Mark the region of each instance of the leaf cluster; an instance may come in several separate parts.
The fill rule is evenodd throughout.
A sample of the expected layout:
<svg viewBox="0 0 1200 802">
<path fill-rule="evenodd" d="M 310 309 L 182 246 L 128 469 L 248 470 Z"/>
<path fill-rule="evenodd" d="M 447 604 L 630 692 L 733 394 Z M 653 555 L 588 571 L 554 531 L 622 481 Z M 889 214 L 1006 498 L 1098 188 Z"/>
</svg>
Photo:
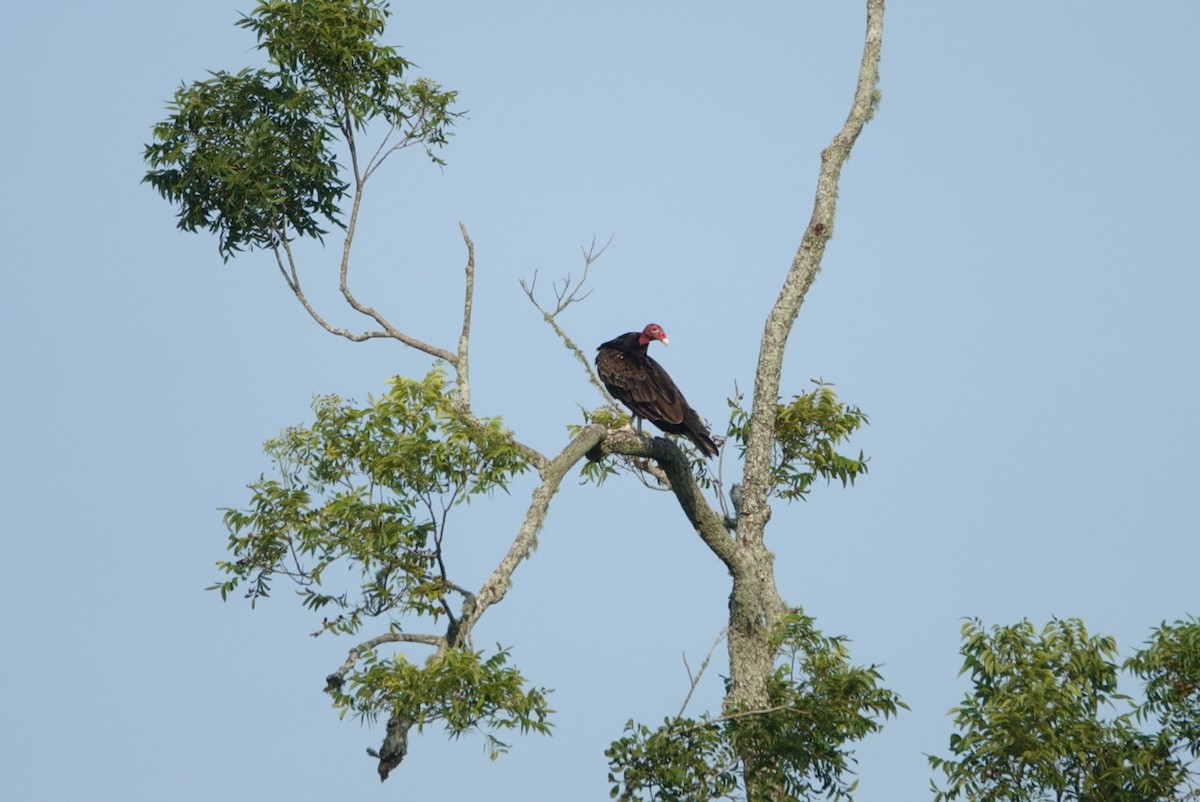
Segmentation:
<svg viewBox="0 0 1200 802">
<path fill-rule="evenodd" d="M 724 727 L 704 717 L 699 719 L 667 717 L 657 729 L 630 720 L 625 724 L 625 736 L 613 742 L 605 754 L 610 760 L 608 779 L 612 784 L 610 796 L 623 802 L 634 800 L 658 800 L 662 802 L 695 802 L 731 796 L 738 789 L 737 760 Z"/>
<path fill-rule="evenodd" d="M 1169 625 L 1164 622 L 1147 642 L 1145 648 L 1126 661 L 1124 667 L 1145 681 L 1145 701 L 1138 711 L 1139 720 L 1155 719 L 1171 740 L 1186 749 L 1193 758 L 1200 757 L 1200 620 L 1193 617 Z"/>
<path fill-rule="evenodd" d="M 832 799 L 849 799 L 857 783 L 848 779 L 854 754 L 847 746 L 882 728 L 881 721 L 907 707 L 894 692 L 879 685 L 882 678 L 876 666 L 860 667 L 851 665 L 845 638 L 823 636 L 810 617 L 795 609 L 779 625 L 773 641 L 777 665 L 768 683 L 768 706 L 759 710 L 728 709 L 720 718 L 669 718 L 656 730 L 630 722 L 623 737 L 606 752 L 610 762 L 611 797 L 623 800 L 706 800 L 746 793 L 749 797 L 794 800 L 822 797 Z"/>
<path fill-rule="evenodd" d="M 321 120 L 319 95 L 271 71 L 247 69 L 235 74 L 216 72 L 211 79 L 180 88 L 169 105 L 171 117 L 153 128 L 155 142 L 146 146 L 145 158 L 151 168 L 144 179 L 167 200 L 180 206 L 178 228 L 191 232 L 205 229 L 219 235 L 219 251 L 225 259 L 247 247 L 273 248 L 287 239 L 288 233 L 319 238 L 327 232 L 325 224 L 342 225 L 337 212 L 349 185 L 339 177 L 341 168 L 331 146 L 331 133 Z"/>
<path fill-rule="evenodd" d="M 1110 637 L 1090 636 L 1081 621 L 1052 619 L 1039 633 L 1029 621 L 985 630 L 976 619 L 963 624 L 963 673 L 969 673 L 974 687 L 952 712 L 958 731 L 950 737 L 951 759 L 929 756 L 931 765 L 945 774 L 946 789 L 934 786 L 936 802 L 961 798 L 980 800 L 1112 802 L 1180 799 L 1176 792 L 1187 777 L 1186 768 L 1171 756 L 1169 743 L 1160 736 L 1142 732 L 1133 725 L 1134 712 L 1101 714 L 1129 698 L 1117 692 L 1116 642 Z"/>
<path fill-rule="evenodd" d="M 573 439 L 589 426 L 598 425 L 610 430 L 630 424 L 630 417 L 611 405 L 606 405 L 593 410 L 581 409 L 583 424 L 568 424 L 568 433 Z M 616 459 L 590 458 L 583 462 L 581 469 L 582 482 L 601 485 L 608 479 L 620 473 L 620 467 L 629 464 L 628 460 L 619 463 Z"/>
<path fill-rule="evenodd" d="M 178 227 L 189 232 L 205 229 L 219 235 L 219 251 L 225 259 L 246 248 L 277 248 L 295 236 L 321 237 L 332 226 L 344 227 L 338 211 L 350 185 L 334 150 L 341 142 L 348 146 L 356 184 L 360 184 L 391 151 L 419 143 L 436 163 L 433 149 L 444 145 L 457 114 L 450 110 L 456 95 L 423 78 L 408 82 L 404 75 L 413 65 L 379 40 L 390 12 L 380 0 L 266 0 L 237 24 L 254 32 L 272 67 L 213 73 L 210 79 L 180 86 L 168 106 L 169 117 L 152 128 L 153 141 L 144 148 L 149 169 L 143 180 L 179 209 Z M 389 127 L 376 154 L 364 171 L 359 169 L 354 134 L 378 118 Z"/>
<path fill-rule="evenodd" d="M 402 719 L 422 730 L 427 725 L 441 723 L 452 738 L 483 731 L 492 760 L 507 750 L 509 745 L 495 737 L 495 731 L 515 730 L 549 734 L 551 726 L 548 719 L 552 713 L 545 688 L 526 688 L 526 681 L 517 669 L 508 665 L 509 651 L 498 646 L 490 656 L 464 649 L 450 649 L 430 660 L 422 667 L 409 662 L 402 654 L 381 660 L 374 650 L 363 656 L 363 669 L 351 676 L 347 684 L 330 688 L 336 708 L 344 715 L 349 712 L 371 721 L 383 714 Z"/>
<path fill-rule="evenodd" d="M 853 484 L 858 475 L 867 473 L 867 461 L 860 449 L 857 457 L 847 456 L 837 450 L 853 433 L 868 422 L 868 416 L 858 408 L 840 403 L 831 384 L 814 379 L 815 388 L 809 392 L 794 396 L 788 404 L 777 404 L 771 470 L 772 494 L 784 500 L 805 499 L 816 479 L 837 480 L 844 486 Z M 740 399 L 730 399 L 730 413 L 729 436 L 744 457 L 750 417 L 749 412 L 741 406 Z"/>
<path fill-rule="evenodd" d="M 786 793 L 781 799 L 849 799 L 857 783 L 847 777 L 852 774 L 853 752 L 846 746 L 882 729 L 882 721 L 908 708 L 896 693 L 880 685 L 882 678 L 877 666 L 852 666 L 846 638 L 824 636 L 815 626 L 815 620 L 796 609 L 781 622 L 777 635 L 779 661 L 767 688 L 771 711 L 765 714 L 737 718 L 731 722 L 731 737 L 739 754 L 755 756 L 755 768 L 748 780 L 752 796 L 782 787 Z"/>
<path fill-rule="evenodd" d="M 422 143 L 431 159 L 440 163 L 431 148 L 446 144 L 449 127 L 458 115 L 449 111 L 457 93 L 441 91 L 437 84 L 423 77 L 407 83 L 403 77 L 414 65 L 399 55 L 396 48 L 378 43 L 391 13 L 386 3 L 375 0 L 265 0 L 249 15 L 242 18 L 237 25 L 253 31 L 273 66 L 302 85 L 314 88 L 325 100 L 330 119 L 358 131 L 377 117 L 401 132 L 405 140 Z"/>
<path fill-rule="evenodd" d="M 224 511 L 231 559 L 217 564 L 228 578 L 213 586 L 224 597 L 244 584 L 252 602 L 269 594 L 273 580 L 281 575 L 298 583 L 305 606 L 316 611 L 331 605 L 340 615 L 325 620 L 324 631 L 356 632 L 365 616 L 415 614 L 436 617 L 451 610 L 444 597 L 451 591 L 463 592 L 452 582 L 441 550 L 450 510 L 476 496 L 504 489 L 509 479 L 527 465 L 498 419 L 479 421 L 460 410 L 441 370 L 434 370 L 420 380 L 395 378 L 388 393 L 361 408 L 330 395 L 315 399 L 313 424 L 288 429 L 264 445 L 275 465 L 275 476 L 252 483 L 249 506 Z"/>
</svg>

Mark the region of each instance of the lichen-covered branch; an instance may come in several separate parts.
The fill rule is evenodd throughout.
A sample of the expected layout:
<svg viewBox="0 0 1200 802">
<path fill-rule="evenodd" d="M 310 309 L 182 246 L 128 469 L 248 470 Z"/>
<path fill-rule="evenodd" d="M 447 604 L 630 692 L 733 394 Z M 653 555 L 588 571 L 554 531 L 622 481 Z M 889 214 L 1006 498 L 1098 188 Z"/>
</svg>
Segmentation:
<svg viewBox="0 0 1200 802">
<path fill-rule="evenodd" d="M 347 658 L 338 669 L 326 677 L 326 689 L 341 686 L 344 682 L 346 674 L 352 669 L 363 654 L 387 643 L 416 643 L 436 647 L 441 647 L 445 641 L 444 637 L 432 635 L 388 632 L 380 635 L 361 643 L 349 650 Z"/>
<path fill-rule="evenodd" d="M 568 472 L 601 442 L 605 435 L 603 427 L 592 426 L 584 428 L 556 457 L 539 467 L 541 482 L 535 489 L 521 525 L 509 549 L 477 593 L 466 597 L 459 617 L 450 623 L 445 636 L 432 639 L 438 651 L 429 658 L 428 665 L 444 659 L 448 650 L 462 648 L 469 644 L 471 632 L 486 610 L 503 599 L 511 585 L 514 572 L 532 551 L 549 510 L 550 503 Z M 389 717 L 384 741 L 379 751 L 369 750 L 379 761 L 379 773 L 383 780 L 402 761 L 407 749 L 407 734 L 415 722 L 398 711 Z M 358 659 L 359 653 L 353 650 L 343 665 L 333 676 L 344 676 Z M 360 652 L 366 650 L 361 646 L 357 648 Z"/>
<path fill-rule="evenodd" d="M 758 359 L 744 467 L 744 510 L 739 518 L 738 535 L 740 541 L 760 540 L 768 517 L 767 498 L 769 491 L 771 449 L 774 441 L 775 410 L 780 394 L 780 381 L 784 351 L 795 320 L 820 267 L 826 244 L 832 235 L 841 170 L 863 128 L 873 115 L 880 98 L 878 88 L 884 16 L 884 0 L 868 0 L 866 31 L 856 90 L 847 119 L 822 154 L 812 214 L 777 299 L 766 320 Z"/>
<path fill-rule="evenodd" d="M 822 154 L 812 214 L 777 299 L 766 319 L 759 352 L 744 463 L 741 507 L 736 526 L 736 555 L 726 562 L 733 577 L 728 638 L 730 659 L 729 689 L 725 699 L 726 711 L 764 710 L 770 707 L 769 688 L 775 654 L 770 632 L 788 611 L 777 590 L 773 568 L 774 557 L 764 546 L 763 534 L 771 513 L 767 501 L 771 488 L 771 468 L 783 357 L 791 330 L 807 293 L 819 271 L 826 244 L 832 235 L 841 170 L 859 134 L 872 116 L 879 101 L 878 85 L 885 0 L 867 0 L 867 23 L 856 91 L 847 120 Z M 749 800 L 761 798 L 759 790 L 771 784 L 769 772 L 770 755 L 742 754 Z"/>
<path fill-rule="evenodd" d="M 709 505 L 691 472 L 690 463 L 677 445 L 662 437 L 648 438 L 630 429 L 614 429 L 607 432 L 600 446 L 600 454 L 611 454 L 650 459 L 660 467 L 667 476 L 671 489 L 685 515 L 703 541 L 724 564 L 732 570 L 738 557 L 736 545 L 724 524 L 724 517 Z"/>
<path fill-rule="evenodd" d="M 467 251 L 467 259 L 465 269 L 463 317 L 457 352 L 454 362 L 457 375 L 457 402 L 461 410 L 470 410 L 469 340 L 473 309 L 473 302 L 475 275 L 475 258 L 474 245 L 464 224 L 460 221 L 459 226 Z"/>
<path fill-rule="evenodd" d="M 604 438 L 604 430 L 596 425 L 584 428 L 559 454 L 539 470 L 541 482 L 535 490 L 517 535 L 506 554 L 472 600 L 470 605 L 464 605 L 456 635 L 448 645 L 456 646 L 468 637 L 474 625 L 490 606 L 502 600 L 511 585 L 511 578 L 517 567 L 531 553 L 549 510 L 549 505 L 567 473 Z"/>
</svg>

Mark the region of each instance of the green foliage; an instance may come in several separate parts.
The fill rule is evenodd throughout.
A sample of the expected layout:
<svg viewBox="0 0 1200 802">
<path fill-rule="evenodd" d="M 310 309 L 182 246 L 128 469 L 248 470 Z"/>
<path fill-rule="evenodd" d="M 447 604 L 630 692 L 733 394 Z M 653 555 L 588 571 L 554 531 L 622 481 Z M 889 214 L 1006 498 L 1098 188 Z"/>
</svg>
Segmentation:
<svg viewBox="0 0 1200 802">
<path fill-rule="evenodd" d="M 254 482 L 249 507 L 224 511 L 232 559 L 217 565 L 229 577 L 215 586 L 223 598 L 245 583 L 251 602 L 268 595 L 274 578 L 282 576 L 297 582 L 304 605 L 314 610 L 335 609 L 338 617 L 325 620 L 324 631 L 356 632 L 365 616 L 414 614 L 436 618 L 450 611 L 444 597 L 455 588 L 442 557 L 442 544 L 449 511 L 472 497 L 504 489 L 509 479 L 527 466 L 498 419 L 479 422 L 459 410 L 443 373 L 436 369 L 419 381 L 396 377 L 388 394 L 359 409 L 331 395 L 314 400 L 315 421 L 309 426 L 290 428 L 264 445 L 276 466 L 276 477 Z M 357 576 L 358 589 L 344 587 Z"/>
<path fill-rule="evenodd" d="M 551 713 L 544 689 L 524 689 L 525 680 L 517 670 L 507 666 L 509 652 L 497 646 L 496 652 L 484 660 L 483 653 L 451 648 L 422 667 L 412 664 L 401 655 L 382 660 L 372 651 L 364 656 L 364 669 L 351 676 L 347 685 L 330 688 L 334 704 L 342 713 L 351 712 L 371 721 L 381 714 L 397 717 L 413 723 L 421 731 L 427 725 L 440 722 L 454 738 L 484 729 L 491 757 L 495 759 L 509 748 L 490 731 L 516 730 L 549 734 L 551 726 L 547 719 Z"/>
<path fill-rule="evenodd" d="M 626 735 L 609 748 L 611 796 L 622 800 L 706 800 L 724 797 L 737 798 L 738 791 L 784 801 L 823 797 L 831 799 L 849 798 L 856 783 L 847 779 L 853 758 L 847 746 L 881 729 L 880 719 L 894 716 L 904 704 L 895 693 L 877 684 L 882 678 L 876 667 L 851 667 L 845 638 L 824 636 L 815 628 L 813 619 L 796 610 L 780 623 L 774 643 L 777 657 L 775 671 L 768 683 L 768 706 L 760 710 L 727 710 L 721 718 L 668 719 L 657 730 L 629 722 Z"/>
<path fill-rule="evenodd" d="M 590 411 L 581 407 L 583 423 L 579 425 L 568 424 L 568 432 L 573 439 L 587 426 L 598 425 L 610 430 L 630 423 L 629 416 L 608 405 Z M 592 482 L 599 486 L 607 479 L 618 474 L 619 470 L 612 459 L 589 459 L 582 464 L 581 473 L 585 482 Z"/>
<path fill-rule="evenodd" d="M 771 467 L 772 494 L 786 501 L 805 499 L 817 477 L 827 481 L 838 480 L 844 485 L 853 484 L 858 475 L 867 473 L 867 461 L 861 451 L 856 459 L 839 453 L 836 448 L 868 421 L 866 414 L 856 407 L 841 404 L 830 384 L 814 380 L 815 388 L 808 393 L 794 396 L 790 403 L 777 405 L 775 437 Z M 749 412 L 742 408 L 739 399 L 731 399 L 730 438 L 739 445 L 740 453 L 744 455 L 749 424 Z"/>
<path fill-rule="evenodd" d="M 711 721 L 706 717 L 699 720 L 668 717 L 657 730 L 630 720 L 625 727 L 626 736 L 614 742 L 605 753 L 610 761 L 609 781 L 613 783 L 610 796 L 626 802 L 630 800 L 657 800 L 661 802 L 696 802 L 730 796 L 738 788 L 737 761 L 722 723 Z"/>
<path fill-rule="evenodd" d="M 549 710 L 543 689 L 524 689 L 525 681 L 501 649 L 491 656 L 444 646 L 421 668 L 400 656 L 380 657 L 378 644 L 403 638 L 404 618 L 437 620 L 455 613 L 448 597 L 457 593 L 468 609 L 473 599 L 452 580 L 442 551 L 450 511 L 473 498 L 500 490 L 527 465 L 499 420 L 476 420 L 460 409 L 442 371 L 434 369 L 420 381 L 396 377 L 388 393 L 360 408 L 329 395 L 313 401 L 314 420 L 309 426 L 289 428 L 264 446 L 275 464 L 275 476 L 250 484 L 252 496 L 248 507 L 224 511 L 232 558 L 217 565 L 228 577 L 212 587 L 224 597 L 244 586 L 251 603 L 269 595 L 274 580 L 283 577 L 297 583 L 303 605 L 326 616 L 315 634 L 358 632 L 367 618 L 387 616 L 388 633 L 367 643 L 345 679 L 335 675 L 327 687 L 337 709 L 369 719 L 395 715 L 418 726 L 440 721 L 454 737 L 483 727 L 493 756 L 507 748 L 490 730 L 548 731 Z"/>
<path fill-rule="evenodd" d="M 295 236 L 321 237 L 330 225 L 342 226 L 338 208 L 351 184 L 344 179 L 334 146 L 344 142 L 354 163 L 354 180 L 360 184 L 391 151 L 420 143 L 435 162 L 441 163 L 432 148 L 443 146 L 457 114 L 449 110 L 456 97 L 425 78 L 407 82 L 404 76 L 412 65 L 391 47 L 378 43 L 390 11 L 380 0 L 267 0 L 237 24 L 254 32 L 272 68 L 213 73 L 213 78 L 180 87 L 169 104 L 170 117 L 153 128 L 154 141 L 145 147 L 145 159 L 150 168 L 143 180 L 180 209 L 178 226 L 187 231 L 206 229 L 219 235 L 219 250 L 225 260 L 244 248 L 276 248 Z M 371 164 L 359 171 L 355 134 L 377 118 L 388 127 Z"/>
<path fill-rule="evenodd" d="M 1100 715 L 1128 697 L 1117 693 L 1116 643 L 1109 637 L 1089 636 L 1081 621 L 1054 619 L 1039 634 L 1028 621 L 986 631 L 978 621 L 968 621 L 963 628 L 964 673 L 970 674 L 974 688 L 953 712 L 958 730 L 950 739 L 951 759 L 929 756 L 932 766 L 944 772 L 948 787 L 935 790 L 935 802 L 960 798 L 979 800 L 1112 802 L 1180 799 L 1177 789 L 1186 777 L 1186 769 L 1170 755 L 1169 744 L 1162 737 L 1144 733 L 1133 726 L 1133 713 Z"/>
<path fill-rule="evenodd" d="M 1145 681 L 1145 701 L 1138 711 L 1139 719 L 1156 719 L 1171 742 L 1185 747 L 1193 758 L 1200 757 L 1200 620 L 1192 618 L 1169 625 L 1163 623 L 1147 643 L 1146 648 L 1126 661 L 1125 668 Z"/>
<path fill-rule="evenodd" d="M 245 70 L 235 75 L 218 71 L 213 78 L 178 89 L 170 106 L 172 118 L 154 127 L 155 143 L 146 146 L 145 158 L 151 167 L 145 178 L 165 199 L 180 206 L 178 227 L 191 233 L 204 228 L 219 235 L 219 250 L 226 259 L 244 247 L 273 247 L 283 242 L 289 229 L 299 235 L 318 237 L 327 232 L 322 222 L 340 225 L 338 206 L 348 187 L 339 177 L 340 167 L 332 151 L 330 134 L 319 118 L 319 96 L 265 70 Z"/>
</svg>

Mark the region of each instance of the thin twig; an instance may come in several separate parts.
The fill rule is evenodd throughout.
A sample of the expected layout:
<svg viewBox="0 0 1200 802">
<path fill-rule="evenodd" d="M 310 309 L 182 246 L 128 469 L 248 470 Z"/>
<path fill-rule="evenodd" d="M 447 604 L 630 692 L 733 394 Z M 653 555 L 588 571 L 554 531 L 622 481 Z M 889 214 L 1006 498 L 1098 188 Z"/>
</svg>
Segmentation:
<svg viewBox="0 0 1200 802">
<path fill-rule="evenodd" d="M 572 304 L 582 301 L 592 293 L 590 289 L 581 296 L 579 292 L 587 282 L 592 265 L 603 255 L 613 240 L 613 236 L 597 251 L 594 238 L 588 249 L 581 248 L 584 261 L 583 272 L 578 282 L 573 282 L 569 274 L 565 280 L 560 291 L 557 285 L 552 285 L 556 300 L 555 309 L 551 311 L 543 306 L 537 299 L 535 293 L 538 271 L 534 271 L 533 279 L 527 283 L 523 277 L 518 281 L 526 295 L 570 352 L 575 356 L 587 374 L 589 381 L 603 397 L 608 405 L 616 407 L 616 402 L 600 381 L 589 358 L 558 323 L 556 318 Z"/>
<path fill-rule="evenodd" d="M 397 128 L 396 124 L 392 123 L 369 160 L 363 178 L 364 182 L 382 163 L 388 154 L 381 156 L 388 141 Z"/>
<path fill-rule="evenodd" d="M 700 667 L 698 672 L 694 677 L 691 675 L 690 668 L 688 670 L 690 682 L 690 687 L 678 713 L 676 715 L 676 719 L 682 718 L 685 711 L 702 677 L 710 662 L 712 657 L 720 643 L 725 639 L 728 630 L 727 626 L 722 628 L 710 648 Z M 685 666 L 687 666 L 685 654 L 684 658 Z"/>
</svg>

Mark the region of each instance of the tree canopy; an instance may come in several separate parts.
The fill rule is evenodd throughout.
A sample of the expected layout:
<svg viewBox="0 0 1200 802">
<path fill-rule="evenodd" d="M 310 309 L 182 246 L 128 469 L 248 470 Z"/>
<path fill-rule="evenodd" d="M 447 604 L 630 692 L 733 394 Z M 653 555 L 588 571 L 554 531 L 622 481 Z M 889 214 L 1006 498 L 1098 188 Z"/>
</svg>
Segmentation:
<svg viewBox="0 0 1200 802">
<path fill-rule="evenodd" d="M 289 581 L 314 617 L 315 635 L 351 637 L 345 661 L 324 678 L 337 713 L 386 723 L 376 769 L 385 780 L 407 755 L 409 734 L 437 724 L 453 737 L 480 732 L 494 758 L 507 749 L 506 731 L 550 733 L 550 691 L 525 679 L 505 645 L 479 649 L 472 637 L 476 623 L 513 586 L 517 569 L 530 557 L 562 480 L 575 473 L 597 485 L 624 474 L 674 495 L 684 519 L 730 575 L 725 696 L 720 711 L 687 716 L 686 705 L 656 728 L 632 721 L 606 752 L 613 798 L 699 800 L 725 797 L 770 800 L 851 797 L 855 745 L 906 706 L 875 665 L 855 666 L 844 637 L 823 635 L 812 618 L 780 597 L 765 536 L 773 502 L 804 500 L 822 480 L 848 485 L 867 472 L 867 456 L 846 447 L 868 416 L 821 381 L 805 393 L 784 392 L 781 373 L 788 338 L 833 231 L 841 169 L 876 107 L 883 24 L 883 0 L 868 0 L 861 65 L 849 115 L 822 155 L 812 214 L 765 322 L 751 398 L 731 398 L 721 457 L 741 468 L 740 482 L 730 482 L 688 446 L 631 431 L 558 315 L 582 298 L 595 251 L 586 253 L 583 278 L 564 282 L 553 306 L 541 302 L 531 281 L 525 291 L 564 347 L 578 358 L 600 397 L 599 409 L 584 404 L 581 422 L 562 421 L 562 444 L 557 454 L 540 453 L 494 415 L 479 415 L 470 396 L 470 342 L 476 270 L 474 242 L 460 223 L 466 253 L 461 334 L 453 345 L 434 345 L 357 298 L 348 269 L 365 185 L 393 153 L 416 145 L 436 163 L 457 119 L 456 94 L 423 77 L 383 39 L 390 11 L 381 0 L 269 0 L 237 22 L 255 36 L 269 66 L 215 74 L 177 90 L 145 151 L 146 181 L 177 209 L 180 229 L 215 233 L 222 259 L 256 248 L 270 253 L 288 289 L 319 326 L 347 340 L 390 339 L 431 356 L 436 365 L 422 377 L 395 377 L 384 394 L 361 405 L 328 395 L 314 400 L 312 422 L 287 428 L 264 446 L 274 470 L 249 484 L 249 501 L 224 510 L 229 549 L 212 590 L 258 602 Z M 1071 620 L 1051 622 L 1040 634 L 1027 623 L 988 631 L 976 620 L 963 627 L 965 667 L 974 687 L 955 714 L 950 758 L 929 758 L 948 783 L 937 799 L 1181 799 L 1191 786 L 1186 754 L 1195 757 L 1199 642 L 1194 621 L 1164 627 L 1125 667 L 1146 681 L 1146 703 L 1106 716 L 1111 706 L 1129 701 L 1116 692 L 1116 645 Z M 536 475 L 536 487 L 506 552 L 481 586 L 467 587 L 446 548 L 462 505 L 485 502 L 521 474 Z M 299 237 L 322 238 L 337 229 L 343 238 L 337 285 L 350 308 L 367 322 L 363 331 L 334 326 L 308 300 L 292 243 Z"/>
</svg>

